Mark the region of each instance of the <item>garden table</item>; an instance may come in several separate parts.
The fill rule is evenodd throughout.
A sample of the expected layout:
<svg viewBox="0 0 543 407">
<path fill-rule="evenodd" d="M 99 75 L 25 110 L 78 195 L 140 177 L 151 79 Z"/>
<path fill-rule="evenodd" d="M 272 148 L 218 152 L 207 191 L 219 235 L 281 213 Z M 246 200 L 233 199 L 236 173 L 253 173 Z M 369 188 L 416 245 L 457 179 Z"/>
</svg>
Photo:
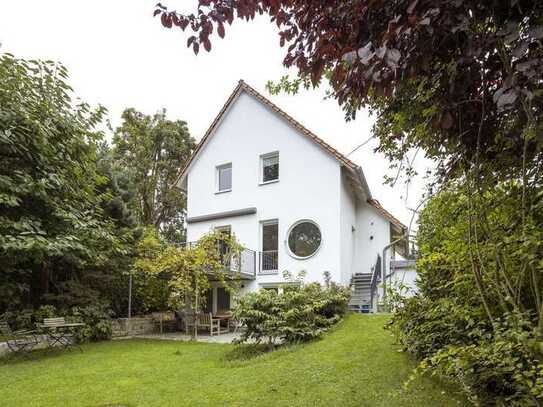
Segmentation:
<svg viewBox="0 0 543 407">
<path fill-rule="evenodd" d="M 49 347 L 52 347 L 58 344 L 59 345 L 66 349 L 72 346 L 76 346 L 73 340 L 73 336 L 72 331 L 74 328 L 79 329 L 87 325 L 84 323 L 67 323 L 63 321 L 63 318 L 53 318 L 49 319 L 45 319 L 43 323 L 37 325 L 43 330 L 44 330 L 48 338 Z M 78 346 L 81 352 L 82 348 Z"/>
<path fill-rule="evenodd" d="M 232 314 L 228 313 L 220 313 L 215 315 L 212 317 L 221 321 L 226 321 L 226 325 L 228 333 L 230 330 L 230 321 L 232 318 Z"/>
</svg>

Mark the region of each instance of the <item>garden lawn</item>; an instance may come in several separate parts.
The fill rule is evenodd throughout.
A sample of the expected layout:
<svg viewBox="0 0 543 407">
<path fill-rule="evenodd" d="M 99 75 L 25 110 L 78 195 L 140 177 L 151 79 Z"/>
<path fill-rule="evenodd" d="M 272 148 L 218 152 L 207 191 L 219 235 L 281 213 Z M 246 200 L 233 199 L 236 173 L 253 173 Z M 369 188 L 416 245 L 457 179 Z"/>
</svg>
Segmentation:
<svg viewBox="0 0 543 407">
<path fill-rule="evenodd" d="M 83 353 L 76 351 L 57 351 L 33 355 L 31 360 L 5 360 L 0 363 L 0 406 L 130 406 L 278 406 L 441 406 L 457 406 L 462 404 L 454 393 L 428 378 L 417 379 L 407 391 L 402 386 L 412 371 L 413 364 L 406 355 L 397 351 L 390 333 L 382 328 L 387 317 L 368 315 L 351 315 L 321 340 L 247 359 L 240 358 L 233 345 L 142 340 L 121 340 L 85 345 Z"/>
</svg>

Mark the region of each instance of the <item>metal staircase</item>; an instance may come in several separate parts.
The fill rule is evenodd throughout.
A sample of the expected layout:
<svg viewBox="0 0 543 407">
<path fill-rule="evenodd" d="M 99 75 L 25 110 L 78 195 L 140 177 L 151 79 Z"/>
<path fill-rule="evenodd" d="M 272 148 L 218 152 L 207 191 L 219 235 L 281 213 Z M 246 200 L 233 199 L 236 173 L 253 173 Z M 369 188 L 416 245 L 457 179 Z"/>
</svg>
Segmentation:
<svg viewBox="0 0 543 407">
<path fill-rule="evenodd" d="M 349 311 L 367 313 L 372 312 L 372 273 L 355 273 L 351 278 L 351 286 L 352 292 L 349 304 Z"/>
<path fill-rule="evenodd" d="M 381 258 L 378 254 L 375 264 L 371 268 L 371 273 L 355 273 L 351 278 L 351 298 L 348 307 L 350 311 L 364 313 L 376 312 L 377 292 L 377 287 L 381 280 Z"/>
</svg>

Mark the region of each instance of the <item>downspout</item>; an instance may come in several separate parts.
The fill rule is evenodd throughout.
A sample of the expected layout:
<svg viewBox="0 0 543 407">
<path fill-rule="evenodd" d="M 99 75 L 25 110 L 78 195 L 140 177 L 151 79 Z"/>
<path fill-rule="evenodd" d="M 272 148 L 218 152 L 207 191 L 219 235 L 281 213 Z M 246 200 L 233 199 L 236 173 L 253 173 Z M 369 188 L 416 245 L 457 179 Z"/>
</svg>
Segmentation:
<svg viewBox="0 0 543 407">
<path fill-rule="evenodd" d="M 401 237 L 392 242 L 384 247 L 382 253 L 382 269 L 383 293 L 383 300 L 387 299 L 386 298 L 386 252 L 392 247 L 399 242 L 408 237 L 407 233 Z"/>
</svg>

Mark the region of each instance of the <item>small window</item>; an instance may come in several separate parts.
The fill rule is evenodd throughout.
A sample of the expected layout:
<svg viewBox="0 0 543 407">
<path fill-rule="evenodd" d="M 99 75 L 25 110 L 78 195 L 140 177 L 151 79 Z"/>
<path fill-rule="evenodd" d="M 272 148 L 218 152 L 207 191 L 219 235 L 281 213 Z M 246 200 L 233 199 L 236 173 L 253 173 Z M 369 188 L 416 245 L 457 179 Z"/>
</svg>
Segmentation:
<svg viewBox="0 0 543 407">
<path fill-rule="evenodd" d="M 226 192 L 232 189 L 232 163 L 223 165 L 217 167 L 217 192 Z"/>
<path fill-rule="evenodd" d="M 317 252 L 321 245 L 322 238 L 320 229 L 314 222 L 307 220 L 296 222 L 291 228 L 287 236 L 287 244 L 290 254 L 297 258 L 302 259 L 310 257 Z"/>
<path fill-rule="evenodd" d="M 261 178 L 261 182 L 266 183 L 276 181 L 279 179 L 279 153 L 277 152 L 272 153 L 261 156 L 261 171 L 262 169 Z"/>
</svg>

